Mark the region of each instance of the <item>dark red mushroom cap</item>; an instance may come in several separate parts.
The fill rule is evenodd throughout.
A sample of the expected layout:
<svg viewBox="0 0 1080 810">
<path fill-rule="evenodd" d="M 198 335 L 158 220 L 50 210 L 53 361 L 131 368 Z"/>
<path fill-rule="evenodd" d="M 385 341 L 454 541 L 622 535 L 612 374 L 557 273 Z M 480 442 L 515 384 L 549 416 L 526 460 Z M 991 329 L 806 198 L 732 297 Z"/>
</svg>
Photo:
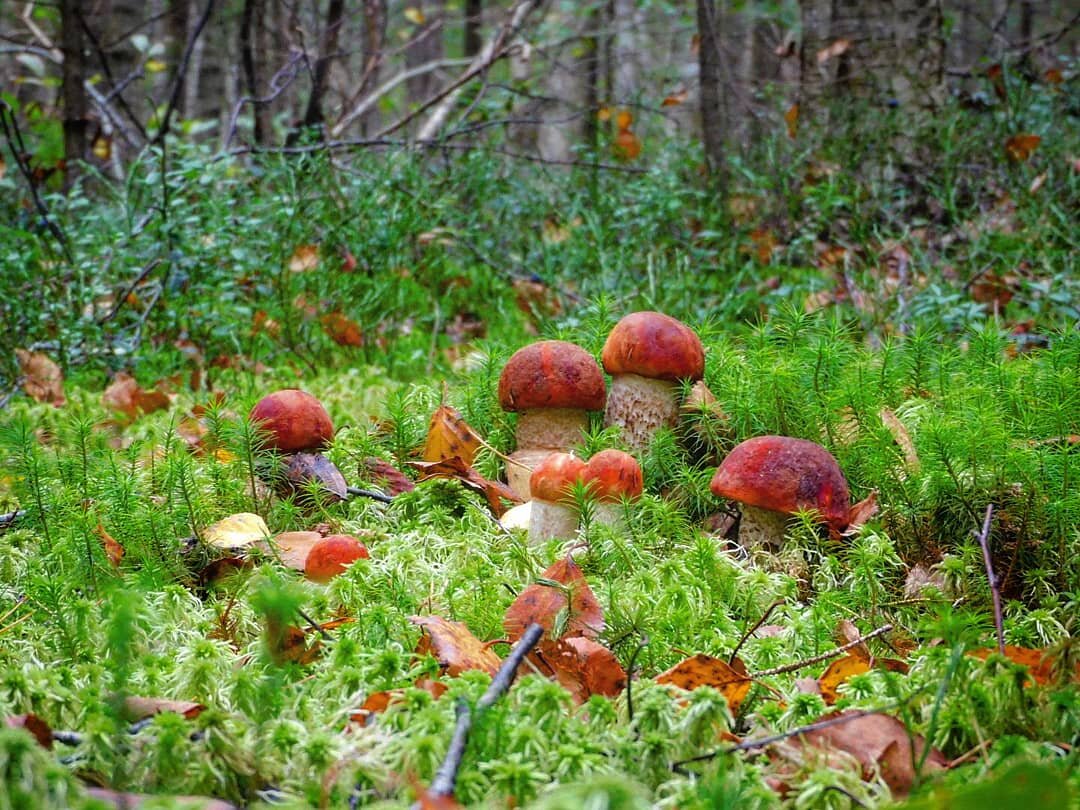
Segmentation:
<svg viewBox="0 0 1080 810">
<path fill-rule="evenodd" d="M 539 408 L 567 408 L 585 410 L 603 410 L 606 398 L 606 387 L 602 371 L 594 358 L 584 348 L 568 342 L 551 340 L 534 343 L 520 349 L 511 356 L 501 374 L 498 388 L 499 400 L 503 409 L 509 411 L 521 411 Z"/>
<path fill-rule="evenodd" d="M 555 452 L 545 457 L 532 472 L 530 479 L 530 492 L 533 498 L 555 503 L 567 500 L 571 489 L 581 477 L 586 465 L 583 460 L 569 453 Z"/>
<path fill-rule="evenodd" d="M 850 503 L 847 483 L 834 457 L 823 447 L 811 441 L 783 436 L 762 436 L 747 440 L 735 447 L 718 468 L 710 484 L 712 494 L 767 510 L 791 514 L 805 510 L 815 510 L 832 529 L 838 531 L 847 527 Z"/>
<path fill-rule="evenodd" d="M 632 455 L 616 449 L 606 449 L 594 455 L 585 466 L 582 479 L 596 498 L 602 501 L 617 501 L 624 497 L 631 498 L 638 498 L 643 490 L 643 476 L 641 468 L 637 461 Z"/>
<path fill-rule="evenodd" d="M 321 403 L 313 396 L 298 389 L 283 389 L 263 397 L 252 409 L 250 419 L 269 435 L 269 446 L 285 453 L 319 449 L 325 445 L 333 438 L 334 430 L 330 417 Z"/>
<path fill-rule="evenodd" d="M 676 319 L 658 312 L 644 311 L 630 314 L 621 319 L 612 330 L 603 346 L 602 359 L 604 369 L 611 374 L 635 374 L 645 377 L 675 381 L 682 379 L 700 380 L 704 372 L 704 354 L 700 339 L 689 327 Z"/>
</svg>

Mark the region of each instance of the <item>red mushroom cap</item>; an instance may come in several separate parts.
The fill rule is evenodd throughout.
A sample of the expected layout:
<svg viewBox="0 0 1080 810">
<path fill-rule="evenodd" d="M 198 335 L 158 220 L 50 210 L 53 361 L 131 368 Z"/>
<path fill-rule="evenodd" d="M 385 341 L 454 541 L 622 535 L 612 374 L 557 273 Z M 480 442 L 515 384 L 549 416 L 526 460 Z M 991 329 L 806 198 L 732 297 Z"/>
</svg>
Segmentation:
<svg viewBox="0 0 1080 810">
<path fill-rule="evenodd" d="M 255 405 L 250 414 L 250 421 L 260 423 L 261 428 L 269 434 L 269 446 L 283 452 L 295 452 L 321 448 L 333 438 L 334 430 L 330 417 L 320 402 L 313 396 L 298 389 L 283 389 L 265 396 Z"/>
<path fill-rule="evenodd" d="M 658 312 L 644 311 L 630 314 L 621 319 L 612 330 L 603 346 L 602 359 L 604 369 L 611 374 L 635 374 L 645 377 L 665 380 L 700 379 L 704 372 L 704 354 L 700 339 L 689 327 L 674 318 Z"/>
<path fill-rule="evenodd" d="M 532 498 L 553 502 L 567 501 L 569 491 L 581 477 L 586 466 L 584 461 L 570 453 L 554 452 L 545 457 L 532 472 L 529 483 Z"/>
<path fill-rule="evenodd" d="M 568 342 L 551 340 L 537 342 L 521 348 L 511 356 L 501 374 L 498 388 L 499 400 L 503 410 L 520 411 L 538 408 L 568 408 L 586 410 L 603 410 L 606 398 L 606 386 L 602 371 L 594 358 L 584 348 Z"/>
<path fill-rule="evenodd" d="M 762 436 L 747 440 L 735 447 L 718 468 L 710 484 L 713 494 L 763 509 L 790 514 L 800 511 L 814 509 L 835 531 L 847 527 L 850 502 L 847 483 L 834 457 L 823 447 L 811 441 L 783 436 Z"/>
<path fill-rule="evenodd" d="M 606 449 L 593 456 L 586 465 L 582 478 L 597 499 L 604 501 L 617 501 L 624 497 L 631 498 L 638 498 L 643 490 L 643 476 L 641 468 L 637 461 L 632 455 L 616 449 Z"/>
<path fill-rule="evenodd" d="M 369 551 L 358 539 L 350 535 L 339 535 L 326 536 L 312 546 L 305 561 L 305 575 L 313 581 L 325 583 L 345 570 L 346 566 L 362 558 L 369 558 Z"/>
</svg>

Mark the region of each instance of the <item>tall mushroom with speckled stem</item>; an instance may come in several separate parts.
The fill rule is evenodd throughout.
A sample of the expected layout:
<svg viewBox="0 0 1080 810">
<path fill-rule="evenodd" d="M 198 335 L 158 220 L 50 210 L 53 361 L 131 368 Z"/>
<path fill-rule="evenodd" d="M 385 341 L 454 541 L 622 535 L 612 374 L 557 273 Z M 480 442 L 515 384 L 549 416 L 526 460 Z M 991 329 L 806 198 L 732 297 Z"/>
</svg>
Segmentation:
<svg viewBox="0 0 1080 810">
<path fill-rule="evenodd" d="M 736 446 L 719 466 L 710 484 L 712 494 L 740 503 L 739 539 L 748 548 L 775 548 L 782 545 L 787 522 L 791 515 L 803 511 L 816 513 L 820 522 L 826 524 L 833 536 L 838 536 L 848 526 L 850 511 L 850 496 L 847 482 L 835 458 L 822 446 L 812 441 L 790 437 L 769 435 L 749 439 Z"/>
<path fill-rule="evenodd" d="M 621 319 L 609 334 L 602 351 L 602 362 L 605 370 L 613 376 L 605 413 L 605 425 L 619 425 L 625 444 L 634 452 L 647 449 L 655 433 L 662 427 L 675 427 L 679 416 L 679 380 L 700 380 L 704 372 L 704 351 L 700 340 L 690 328 L 674 318 L 658 312 L 644 311 L 630 314 Z"/>
<path fill-rule="evenodd" d="M 547 455 L 556 451 L 566 451 L 580 443 L 588 426 L 588 412 L 603 410 L 605 401 L 606 389 L 603 373 L 593 356 L 580 346 L 564 341 L 548 340 L 527 345 L 513 354 L 501 373 L 498 389 L 499 401 L 504 410 L 519 413 L 515 434 L 517 448 L 510 456 L 511 461 L 507 465 L 507 478 L 510 488 L 522 499 L 529 499 L 529 478 L 533 469 Z"/>
</svg>

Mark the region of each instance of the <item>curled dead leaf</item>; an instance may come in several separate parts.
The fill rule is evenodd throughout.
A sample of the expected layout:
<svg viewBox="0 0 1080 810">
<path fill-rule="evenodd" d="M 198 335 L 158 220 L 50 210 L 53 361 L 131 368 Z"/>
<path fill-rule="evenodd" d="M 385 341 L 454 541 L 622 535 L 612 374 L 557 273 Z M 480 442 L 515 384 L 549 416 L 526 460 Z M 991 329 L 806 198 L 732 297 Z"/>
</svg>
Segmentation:
<svg viewBox="0 0 1080 810">
<path fill-rule="evenodd" d="M 60 367 L 45 354 L 41 352 L 31 352 L 17 347 L 15 353 L 19 364 L 23 391 L 35 401 L 47 403 L 59 408 L 67 401 L 63 389 L 63 375 Z"/>
<path fill-rule="evenodd" d="M 134 378 L 125 372 L 118 372 L 102 395 L 102 403 L 108 408 L 121 414 L 132 421 L 141 415 L 168 408 L 172 402 L 170 396 L 162 390 L 143 390 Z"/>
<path fill-rule="evenodd" d="M 603 629 L 604 625 L 601 607 L 577 564 L 569 556 L 552 565 L 543 572 L 538 582 L 531 584 L 522 591 L 508 609 L 505 615 L 503 625 L 511 641 L 516 641 L 530 624 L 537 623 L 546 628 L 546 638 L 580 637 L 595 638 Z"/>
<path fill-rule="evenodd" d="M 472 428 L 465 421 L 459 411 L 443 403 L 434 412 L 429 422 L 429 428 L 422 454 L 423 461 L 439 462 L 455 457 L 459 458 L 466 467 L 471 467 L 482 444 L 480 439 Z"/>
<path fill-rule="evenodd" d="M 501 662 L 498 656 L 486 645 L 474 636 L 466 625 L 436 616 L 411 616 L 408 621 L 424 629 L 425 633 L 417 647 L 417 654 L 422 655 L 429 652 L 436 658 L 446 675 L 456 676 L 467 670 L 479 670 L 494 675 L 497 671 Z"/>
</svg>

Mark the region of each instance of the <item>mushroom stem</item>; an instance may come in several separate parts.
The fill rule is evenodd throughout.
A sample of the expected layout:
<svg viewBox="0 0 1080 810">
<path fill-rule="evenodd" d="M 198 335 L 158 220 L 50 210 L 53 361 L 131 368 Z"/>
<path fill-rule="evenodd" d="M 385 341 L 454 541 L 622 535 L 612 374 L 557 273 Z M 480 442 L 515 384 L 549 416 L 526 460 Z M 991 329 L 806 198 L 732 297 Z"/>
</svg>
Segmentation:
<svg viewBox="0 0 1080 810">
<path fill-rule="evenodd" d="M 584 432 L 588 426 L 587 411 L 570 408 L 540 408 L 523 411 L 519 416 L 515 432 L 515 436 L 518 449 L 545 448 L 564 451 L 581 443 Z"/>
<path fill-rule="evenodd" d="M 672 427 L 676 425 L 679 415 L 679 407 L 677 399 L 679 384 L 672 381 L 645 377 L 630 373 L 613 375 L 605 412 L 605 425 L 616 425 L 620 427 L 624 441 L 632 451 L 646 450 L 655 432 L 665 426 Z"/>
<path fill-rule="evenodd" d="M 626 522 L 626 504 L 620 501 L 599 501 L 594 504 L 593 519 L 596 523 L 618 530 L 624 529 Z"/>
<path fill-rule="evenodd" d="M 509 455 L 506 465 L 506 474 L 508 486 L 523 502 L 531 499 L 530 480 L 531 474 L 537 465 L 545 458 L 558 450 L 550 448 L 529 448 L 517 450 Z"/>
<path fill-rule="evenodd" d="M 761 550 L 773 551 L 783 546 L 789 515 L 778 511 L 768 510 L 740 503 L 741 517 L 739 525 L 739 541 L 748 551 Z"/>
<path fill-rule="evenodd" d="M 578 522 L 578 512 L 572 505 L 556 503 L 540 499 L 533 499 L 530 513 L 529 536 L 529 543 L 534 544 L 541 543 L 553 538 L 571 538 L 577 530 Z"/>
</svg>

